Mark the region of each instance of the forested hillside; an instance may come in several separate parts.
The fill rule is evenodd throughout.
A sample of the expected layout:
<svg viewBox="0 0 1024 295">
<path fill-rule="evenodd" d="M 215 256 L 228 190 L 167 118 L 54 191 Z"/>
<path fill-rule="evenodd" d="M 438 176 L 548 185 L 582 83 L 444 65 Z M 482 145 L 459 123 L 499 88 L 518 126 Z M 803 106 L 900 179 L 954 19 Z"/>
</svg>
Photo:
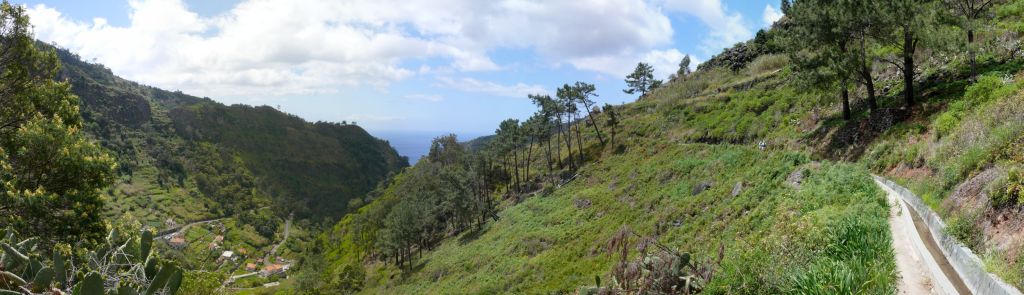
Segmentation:
<svg viewBox="0 0 1024 295">
<path fill-rule="evenodd" d="M 188 220 L 229 214 L 269 204 L 283 216 L 292 211 L 302 217 L 336 219 L 345 213 L 349 200 L 362 196 L 388 175 L 409 164 L 385 142 L 375 138 L 358 126 L 323 122 L 311 123 L 267 106 L 255 107 L 240 105 L 226 106 L 210 100 L 142 85 L 116 77 L 102 65 L 85 62 L 72 53 L 58 48 L 62 64 L 61 78 L 68 80 L 74 93 L 82 98 L 82 112 L 87 132 L 116 155 L 122 180 L 110 197 L 117 203 L 124 203 L 124 198 L 135 198 L 132 188 L 149 187 L 164 190 L 174 199 L 195 201 L 194 205 L 181 208 L 157 207 L 157 211 L 122 210 L 158 223 L 169 217 Z M 140 200 L 139 207 L 153 205 Z"/>
</svg>

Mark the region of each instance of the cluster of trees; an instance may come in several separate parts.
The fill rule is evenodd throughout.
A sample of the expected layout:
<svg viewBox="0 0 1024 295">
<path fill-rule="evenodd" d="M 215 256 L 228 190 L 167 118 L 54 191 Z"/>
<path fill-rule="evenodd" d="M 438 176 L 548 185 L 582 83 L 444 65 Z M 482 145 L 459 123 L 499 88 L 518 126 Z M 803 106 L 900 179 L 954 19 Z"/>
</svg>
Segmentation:
<svg viewBox="0 0 1024 295">
<path fill-rule="evenodd" d="M 586 161 L 588 152 L 582 129 L 587 129 L 581 123 L 588 125 L 592 129 L 601 148 L 615 144 L 615 135 L 619 126 L 619 121 L 611 105 L 597 106 L 593 98 L 597 97 L 596 88 L 592 83 L 576 82 L 572 84 L 565 84 L 556 91 L 556 96 L 536 94 L 528 96 L 537 108 L 536 112 L 524 122 L 512 118 L 503 121 L 495 132 L 495 136 L 482 152 L 486 158 L 497 162 L 502 169 L 501 175 L 507 175 L 506 190 L 514 192 L 523 192 L 530 188 L 530 183 L 536 183 L 537 173 L 531 174 L 531 164 L 534 160 L 535 150 L 543 150 L 543 164 L 549 174 L 562 169 L 576 170 Z M 598 123 L 600 113 L 606 113 L 604 124 Z M 644 93 L 653 87 L 648 82 L 644 82 Z M 604 131 L 600 125 L 605 125 Z M 564 149 L 566 156 L 562 157 Z"/>
<path fill-rule="evenodd" d="M 781 7 L 786 16 L 779 24 L 784 33 L 785 46 L 803 79 L 822 89 L 838 89 L 842 100 L 844 119 L 851 118 L 849 95 L 852 84 L 859 83 L 865 87 L 867 108 L 872 111 L 877 110 L 875 64 L 890 64 L 902 74 L 903 86 L 903 101 L 906 108 L 913 108 L 915 97 L 915 81 L 918 70 L 916 55 L 924 49 L 941 50 L 946 47 L 967 48 L 955 50 L 966 51 L 971 68 L 972 78 L 976 73 L 975 33 L 979 24 L 991 18 L 990 10 L 998 0 L 868 0 L 846 1 L 804 0 L 784 0 Z M 952 42 L 950 36 L 964 34 L 966 38 L 956 38 Z M 967 46 L 945 46 L 950 44 Z"/>
<path fill-rule="evenodd" d="M 352 215 L 350 227 L 355 245 L 365 257 L 372 257 L 404 267 L 410 266 L 415 254 L 433 248 L 444 238 L 484 224 L 488 218 L 495 216 L 496 200 L 490 196 L 494 186 L 495 173 L 488 162 L 475 153 L 469 152 L 452 134 L 434 139 L 428 156 L 392 179 L 383 183 L 369 197 L 377 199 Z"/>
</svg>

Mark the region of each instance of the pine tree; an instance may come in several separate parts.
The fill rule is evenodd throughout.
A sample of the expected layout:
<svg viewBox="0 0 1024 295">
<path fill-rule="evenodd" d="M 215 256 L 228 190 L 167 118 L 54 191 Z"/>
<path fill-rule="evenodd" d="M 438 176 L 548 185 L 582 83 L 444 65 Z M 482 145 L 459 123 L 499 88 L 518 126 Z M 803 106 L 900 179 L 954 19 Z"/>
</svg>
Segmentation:
<svg viewBox="0 0 1024 295">
<path fill-rule="evenodd" d="M 654 79 L 653 72 L 654 72 L 653 67 L 648 64 L 642 62 L 637 64 L 634 72 L 627 76 L 625 80 L 629 88 L 623 90 L 624 93 L 631 94 L 639 93 L 642 98 L 645 95 L 653 89 L 661 85 L 661 81 Z"/>
<path fill-rule="evenodd" d="M 689 55 L 685 55 L 683 59 L 681 61 L 679 65 L 679 69 L 677 70 L 676 75 L 677 78 L 682 79 L 689 75 L 691 71 L 690 68 L 691 59 Z"/>
<path fill-rule="evenodd" d="M 976 52 L 975 43 L 975 32 L 979 22 L 988 16 L 988 12 L 997 0 L 946 0 L 947 4 L 952 7 L 954 12 L 961 18 L 960 23 L 962 28 L 966 31 L 969 59 L 971 70 L 971 78 L 975 79 L 977 75 Z"/>
</svg>

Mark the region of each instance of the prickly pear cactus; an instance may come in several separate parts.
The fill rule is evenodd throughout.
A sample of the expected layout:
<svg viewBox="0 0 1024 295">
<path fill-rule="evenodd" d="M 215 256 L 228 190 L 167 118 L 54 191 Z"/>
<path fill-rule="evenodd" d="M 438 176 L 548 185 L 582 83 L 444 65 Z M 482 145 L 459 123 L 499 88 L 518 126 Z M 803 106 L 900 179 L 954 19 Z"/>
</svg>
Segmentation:
<svg viewBox="0 0 1024 295">
<path fill-rule="evenodd" d="M 152 252 L 154 234 L 150 231 L 143 231 L 138 235 L 125 235 L 113 229 L 107 237 L 106 243 L 88 252 L 79 261 L 75 261 L 67 250 L 67 246 L 51 249 L 52 256 L 45 260 L 36 246 L 38 238 L 30 238 L 18 241 L 14 230 L 6 229 L 0 242 L 0 295 L 19 294 L 128 295 L 176 294 L 183 278 L 183 270 L 172 263 L 161 261 Z"/>
</svg>

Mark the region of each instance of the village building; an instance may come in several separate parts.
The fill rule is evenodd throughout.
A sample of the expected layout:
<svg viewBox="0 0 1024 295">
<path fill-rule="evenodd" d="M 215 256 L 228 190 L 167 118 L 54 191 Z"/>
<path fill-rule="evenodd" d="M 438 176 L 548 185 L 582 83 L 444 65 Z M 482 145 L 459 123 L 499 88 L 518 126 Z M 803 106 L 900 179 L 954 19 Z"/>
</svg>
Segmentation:
<svg viewBox="0 0 1024 295">
<path fill-rule="evenodd" d="M 234 252 L 230 251 L 224 251 L 220 256 L 218 259 L 218 262 L 223 262 L 227 260 L 234 260 Z"/>
<path fill-rule="evenodd" d="M 254 271 L 258 269 L 258 265 L 255 263 L 247 263 L 245 269 L 248 271 Z"/>
<path fill-rule="evenodd" d="M 266 277 L 281 273 L 283 273 L 288 269 L 288 265 L 275 264 L 271 264 L 266 266 L 260 271 L 260 275 L 264 277 Z"/>
<path fill-rule="evenodd" d="M 180 236 L 173 236 L 168 240 L 168 244 L 172 249 L 181 250 L 187 247 L 188 244 L 184 238 Z"/>
</svg>

